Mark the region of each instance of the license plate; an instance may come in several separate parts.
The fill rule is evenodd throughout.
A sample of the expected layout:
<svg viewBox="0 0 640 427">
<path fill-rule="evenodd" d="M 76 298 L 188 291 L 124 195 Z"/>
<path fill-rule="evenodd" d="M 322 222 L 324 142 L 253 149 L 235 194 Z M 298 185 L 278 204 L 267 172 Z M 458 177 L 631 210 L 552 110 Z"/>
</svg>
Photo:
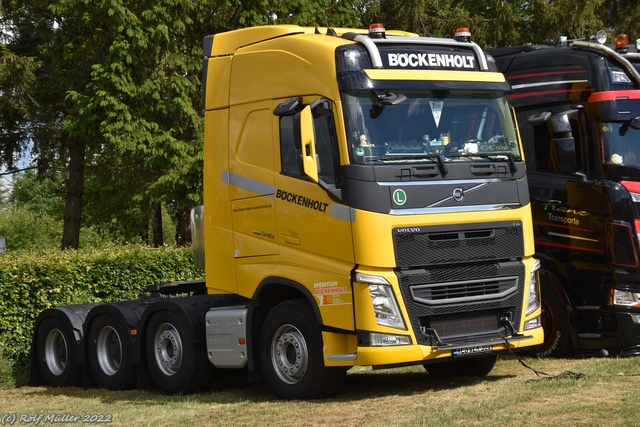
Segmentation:
<svg viewBox="0 0 640 427">
<path fill-rule="evenodd" d="M 482 345 L 484 346 L 479 346 L 467 347 L 453 350 L 452 353 L 454 357 L 460 357 L 478 355 L 476 354 L 491 353 L 492 351 L 492 346 L 488 345 Z"/>
</svg>

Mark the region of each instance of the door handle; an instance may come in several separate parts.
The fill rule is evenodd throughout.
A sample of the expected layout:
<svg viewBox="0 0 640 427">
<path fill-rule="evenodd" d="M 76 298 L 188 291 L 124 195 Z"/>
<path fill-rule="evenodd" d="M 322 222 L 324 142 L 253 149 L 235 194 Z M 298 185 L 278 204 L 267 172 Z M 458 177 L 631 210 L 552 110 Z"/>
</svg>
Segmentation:
<svg viewBox="0 0 640 427">
<path fill-rule="evenodd" d="M 283 231 L 280 233 L 282 240 L 286 243 L 288 243 L 294 245 L 299 245 L 300 241 L 298 236 L 296 232 L 292 230 L 285 230 L 287 231 Z"/>
</svg>

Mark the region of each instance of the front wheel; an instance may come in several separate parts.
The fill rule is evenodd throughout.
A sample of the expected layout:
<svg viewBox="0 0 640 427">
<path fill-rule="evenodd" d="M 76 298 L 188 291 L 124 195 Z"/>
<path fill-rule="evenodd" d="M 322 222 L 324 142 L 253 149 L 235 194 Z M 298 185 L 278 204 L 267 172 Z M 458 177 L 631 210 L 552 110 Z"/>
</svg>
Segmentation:
<svg viewBox="0 0 640 427">
<path fill-rule="evenodd" d="M 261 359 L 261 364 L 266 383 L 277 397 L 285 399 L 309 399 L 327 397 L 335 393 L 341 386 L 347 371 L 341 367 L 325 367 L 322 349 L 322 337 L 313 313 L 304 300 L 294 300 L 280 303 L 269 312 L 265 321 L 260 341 Z"/>
<path fill-rule="evenodd" d="M 544 332 L 544 340 L 543 344 L 534 348 L 532 353 L 537 357 L 567 357 L 573 355 L 574 351 L 570 334 L 570 327 L 569 318 L 564 299 L 548 279 L 541 277 L 540 289 L 541 295 L 542 314 L 541 319 Z"/>
<path fill-rule="evenodd" d="M 498 355 L 485 356 L 465 359 L 454 359 L 441 362 L 429 363 L 423 365 L 429 374 L 435 377 L 441 378 L 446 377 L 479 376 L 485 376 L 489 374 L 495 365 Z"/>
</svg>

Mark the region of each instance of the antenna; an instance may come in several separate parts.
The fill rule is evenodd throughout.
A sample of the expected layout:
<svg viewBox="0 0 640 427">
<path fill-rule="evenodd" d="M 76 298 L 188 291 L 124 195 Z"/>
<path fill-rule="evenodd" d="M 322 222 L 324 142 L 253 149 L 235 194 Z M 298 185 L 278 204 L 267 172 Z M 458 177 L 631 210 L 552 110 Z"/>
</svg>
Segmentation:
<svg viewBox="0 0 640 427">
<path fill-rule="evenodd" d="M 337 36 L 337 34 L 330 26 L 324 10 L 322 12 L 327 30 L 327 33 L 325 34 L 332 36 Z"/>
<path fill-rule="evenodd" d="M 420 22 L 424 32 L 425 36 L 429 37 L 433 37 L 433 35 L 429 32 L 427 31 L 426 27 L 422 18 L 422 16 L 419 16 Z"/>
</svg>

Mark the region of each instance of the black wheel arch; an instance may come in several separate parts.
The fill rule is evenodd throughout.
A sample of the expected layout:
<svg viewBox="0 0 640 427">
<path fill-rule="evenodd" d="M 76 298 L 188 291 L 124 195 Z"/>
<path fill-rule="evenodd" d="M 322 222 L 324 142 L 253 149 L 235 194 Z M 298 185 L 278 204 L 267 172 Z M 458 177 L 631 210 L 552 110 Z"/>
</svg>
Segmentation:
<svg viewBox="0 0 640 427">
<path fill-rule="evenodd" d="M 248 352 L 253 356 L 249 358 L 249 378 L 250 382 L 259 382 L 263 379 L 260 361 L 261 356 L 259 342 L 264 322 L 270 310 L 283 301 L 292 300 L 305 300 L 314 314 L 315 320 L 319 325 L 322 325 L 322 319 L 318 306 L 308 289 L 301 284 L 292 280 L 280 277 L 268 277 L 261 281 L 254 293 L 252 298 L 257 304 L 251 313 L 248 344 Z"/>
<path fill-rule="evenodd" d="M 262 280 L 256 289 L 253 295 L 253 300 L 258 302 L 259 306 L 267 309 L 267 311 L 279 303 L 283 301 L 295 299 L 305 299 L 311 308 L 318 324 L 322 324 L 322 318 L 317 304 L 308 289 L 301 284 L 292 280 L 279 277 L 269 277 Z"/>
<path fill-rule="evenodd" d="M 34 386 L 44 384 L 36 363 L 38 334 L 42 323 L 47 319 L 56 318 L 63 322 L 72 333 L 76 341 L 77 357 L 75 361 L 77 365 L 84 365 L 84 359 L 83 345 L 84 335 L 84 330 L 83 326 L 88 312 L 97 304 L 76 304 L 78 305 L 62 306 L 45 309 L 41 312 L 34 323 L 33 331 L 31 339 L 30 366 L 30 377 L 29 384 Z"/>
<path fill-rule="evenodd" d="M 140 321 L 140 327 L 139 332 L 143 335 L 147 333 L 147 325 L 151 317 L 155 314 L 162 311 L 167 311 L 172 312 L 186 320 L 190 326 L 188 329 L 189 339 L 195 343 L 201 343 L 206 342 L 205 319 L 206 312 L 215 305 L 215 299 L 208 295 L 202 295 L 183 298 L 176 298 L 153 302 L 143 311 Z M 145 339 L 138 339 L 138 351 L 142 351 L 142 343 Z"/>
<path fill-rule="evenodd" d="M 137 301 L 125 301 L 103 304 L 98 305 L 91 309 L 87 315 L 84 324 L 84 335 L 87 336 L 92 323 L 97 316 L 104 315 L 111 315 L 117 320 L 124 329 L 129 331 L 129 339 L 132 341 L 134 350 L 138 345 L 141 323 L 141 318 L 147 306 L 139 304 Z M 135 350 L 132 363 L 139 363 L 139 355 Z M 85 353 L 87 349 L 87 342 L 82 348 Z"/>
</svg>

